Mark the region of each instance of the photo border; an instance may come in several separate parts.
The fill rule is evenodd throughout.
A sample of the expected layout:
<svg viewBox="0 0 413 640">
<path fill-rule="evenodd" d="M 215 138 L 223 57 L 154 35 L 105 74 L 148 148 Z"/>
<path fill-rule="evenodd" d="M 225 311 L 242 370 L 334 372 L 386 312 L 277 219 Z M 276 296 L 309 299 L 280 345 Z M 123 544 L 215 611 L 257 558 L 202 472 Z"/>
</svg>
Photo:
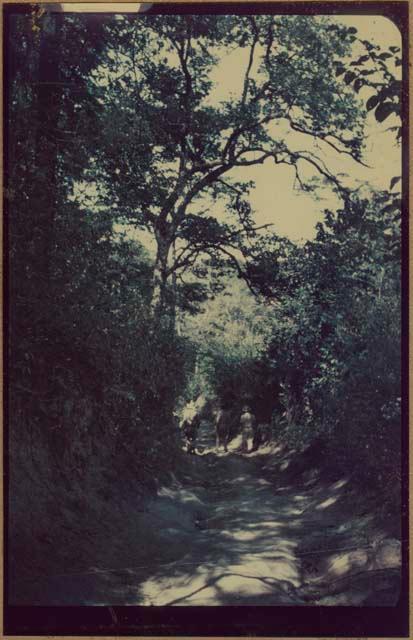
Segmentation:
<svg viewBox="0 0 413 640">
<path fill-rule="evenodd" d="M 3 517 L 4 569 L 2 584 L 3 591 L 2 626 L 4 636 L 17 637 L 42 637 L 49 635 L 81 638 L 126 636 L 133 637 L 237 638 L 246 636 L 298 638 L 404 638 L 409 637 L 409 556 L 408 486 L 410 450 L 408 428 L 409 390 L 409 359 L 408 355 L 409 323 L 409 183 L 409 98 L 409 2 L 381 0 L 341 1 L 306 0 L 257 2 L 238 0 L 227 2 L 174 2 L 154 0 L 148 13 L 166 14 L 181 13 L 233 13 L 245 15 L 249 13 L 349 15 L 380 15 L 391 19 L 401 31 L 402 39 L 403 82 L 402 135 L 402 362 L 402 554 L 401 598 L 395 607 L 246 606 L 188 607 L 81 606 L 47 607 L 7 606 L 4 600 L 7 581 L 7 481 L 8 475 L 7 386 L 3 397 L 4 435 L 3 463 L 4 467 Z M 3 362 L 2 381 L 7 373 L 7 311 L 8 307 L 7 286 L 7 217 L 3 216 L 2 234 L 4 290 L 3 301 Z M 11 13 L 28 12 L 33 2 L 1 2 L 3 31 L 4 36 Z M 3 102 L 3 158 L 6 169 L 7 132 L 6 127 L 7 110 Z M 114 12 L 114 5 L 125 3 L 117 2 L 99 3 L 99 12 Z M 2 71 L 7 68 L 8 55 L 6 37 L 3 36 Z M 7 74 L 3 71 L 3 96 L 6 88 Z M 41 0 L 38 4 L 52 4 Z"/>
</svg>

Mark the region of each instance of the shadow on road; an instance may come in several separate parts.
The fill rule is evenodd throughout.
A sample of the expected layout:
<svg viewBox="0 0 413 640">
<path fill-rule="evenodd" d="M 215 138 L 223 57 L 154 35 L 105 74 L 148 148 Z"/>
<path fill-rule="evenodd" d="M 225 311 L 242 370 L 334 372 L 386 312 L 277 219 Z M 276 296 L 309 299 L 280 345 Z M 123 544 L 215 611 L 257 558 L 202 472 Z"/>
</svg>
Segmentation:
<svg viewBox="0 0 413 640">
<path fill-rule="evenodd" d="M 366 509 L 348 478 L 322 479 L 317 466 L 309 463 L 308 456 L 297 463 L 298 455 L 273 444 L 251 454 L 239 454 L 240 439 L 231 441 L 228 453 L 216 452 L 213 446 L 214 432 L 208 423 L 203 423 L 198 444 L 199 455 L 188 456 L 186 471 L 169 486 L 159 489 L 156 499 L 151 500 L 138 519 L 124 517 L 130 544 L 130 566 L 92 567 L 84 572 L 39 578 L 28 586 L 27 602 L 39 604 L 133 605 L 156 606 L 244 605 L 395 605 L 400 589 L 400 542 L 375 527 L 373 514 Z M 99 541 L 103 549 L 112 541 Z"/>
</svg>

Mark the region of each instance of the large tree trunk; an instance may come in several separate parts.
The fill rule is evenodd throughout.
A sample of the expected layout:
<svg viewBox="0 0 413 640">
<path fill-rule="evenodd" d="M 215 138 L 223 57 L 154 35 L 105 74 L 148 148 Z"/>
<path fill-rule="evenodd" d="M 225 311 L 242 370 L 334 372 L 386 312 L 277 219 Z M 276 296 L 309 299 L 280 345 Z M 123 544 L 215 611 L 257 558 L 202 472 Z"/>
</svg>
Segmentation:
<svg viewBox="0 0 413 640">
<path fill-rule="evenodd" d="M 167 234 L 160 233 L 156 233 L 157 245 L 157 252 L 153 274 L 153 285 L 151 303 L 151 309 L 153 316 L 156 321 L 166 321 L 173 322 L 173 308 L 173 302 L 168 294 L 168 262 L 171 245 L 171 241 Z"/>
<path fill-rule="evenodd" d="M 177 288 L 177 278 L 176 271 L 172 271 L 172 310 L 173 321 L 174 327 L 178 336 L 182 335 L 181 334 L 181 326 L 177 302 L 178 289 Z M 176 258 L 176 245 L 174 240 L 172 247 L 172 264 L 175 264 Z"/>
</svg>

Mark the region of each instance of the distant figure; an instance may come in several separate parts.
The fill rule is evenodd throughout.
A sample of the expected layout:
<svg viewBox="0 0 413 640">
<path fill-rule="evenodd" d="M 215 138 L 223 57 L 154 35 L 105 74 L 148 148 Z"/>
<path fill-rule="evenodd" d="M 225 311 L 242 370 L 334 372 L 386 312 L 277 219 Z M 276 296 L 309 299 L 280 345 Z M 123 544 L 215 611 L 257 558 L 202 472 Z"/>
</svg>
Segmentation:
<svg viewBox="0 0 413 640">
<path fill-rule="evenodd" d="M 267 423 L 256 423 L 253 429 L 253 439 L 252 452 L 258 450 L 261 445 L 264 445 L 269 443 L 271 439 L 271 426 Z"/>
<path fill-rule="evenodd" d="M 197 412 L 195 404 L 191 401 L 184 409 L 182 415 L 180 426 L 184 434 L 186 441 L 187 453 L 195 453 L 195 443 L 198 432 L 200 425 L 200 418 Z"/>
<path fill-rule="evenodd" d="M 252 414 L 248 405 L 245 405 L 242 410 L 240 421 L 241 430 L 242 434 L 242 440 L 241 451 L 247 453 L 248 451 L 248 439 L 252 439 L 254 442 L 255 436 L 255 428 L 256 422 L 254 414 Z"/>
<path fill-rule="evenodd" d="M 227 452 L 228 450 L 227 446 L 229 441 L 231 422 L 231 411 L 226 409 L 220 408 L 217 413 L 215 419 L 216 441 L 216 450 L 218 451 L 220 446 L 223 445 L 224 447 L 224 451 Z"/>
<path fill-rule="evenodd" d="M 253 447 L 255 450 L 259 448 L 260 445 L 268 444 L 271 440 L 271 425 L 268 423 L 259 423 L 256 429 L 255 438 Z"/>
</svg>

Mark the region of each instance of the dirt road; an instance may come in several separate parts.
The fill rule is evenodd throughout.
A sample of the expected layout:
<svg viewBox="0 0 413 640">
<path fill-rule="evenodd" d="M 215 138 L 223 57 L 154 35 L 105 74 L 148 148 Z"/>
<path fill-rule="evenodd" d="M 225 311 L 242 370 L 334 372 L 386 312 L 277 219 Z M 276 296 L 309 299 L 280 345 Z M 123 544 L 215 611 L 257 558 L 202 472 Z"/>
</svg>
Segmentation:
<svg viewBox="0 0 413 640">
<path fill-rule="evenodd" d="M 189 458 L 185 476 L 158 491 L 158 497 L 148 503 L 133 536 L 140 560 L 125 566 L 93 566 L 87 571 L 44 578 L 37 582 L 38 603 L 42 605 L 42 598 L 50 604 L 79 604 L 146 605 L 150 606 L 249 605 L 393 605 L 397 600 L 399 588 L 400 543 L 374 525 L 373 518 L 357 500 L 348 478 L 339 478 L 332 481 L 320 480 L 317 468 L 304 468 L 297 474 L 291 474 L 295 452 L 288 453 L 275 445 L 247 455 L 238 453 L 239 440 L 231 443 L 229 453 L 215 453 L 212 428 L 204 422 L 198 443 L 200 454 Z"/>
<path fill-rule="evenodd" d="M 292 480 L 288 473 L 289 466 L 294 463 L 294 452 L 284 453 L 280 447 L 270 447 L 248 455 L 238 454 L 239 440 L 232 443 L 228 454 L 216 454 L 212 448 L 212 434 L 209 425 L 205 425 L 199 441 L 204 455 L 192 462 L 198 473 L 199 484 L 190 491 L 183 489 L 178 492 L 181 504 L 191 508 L 196 531 L 188 532 L 185 555 L 159 569 L 140 585 L 141 604 L 156 605 L 226 605 L 371 604 L 393 604 L 397 598 L 399 575 L 400 545 L 372 527 L 372 514 L 359 513 L 347 478 L 340 478 L 328 483 L 319 481 L 317 469 L 309 468 Z M 174 494 L 166 491 L 160 499 L 174 499 Z"/>
</svg>

